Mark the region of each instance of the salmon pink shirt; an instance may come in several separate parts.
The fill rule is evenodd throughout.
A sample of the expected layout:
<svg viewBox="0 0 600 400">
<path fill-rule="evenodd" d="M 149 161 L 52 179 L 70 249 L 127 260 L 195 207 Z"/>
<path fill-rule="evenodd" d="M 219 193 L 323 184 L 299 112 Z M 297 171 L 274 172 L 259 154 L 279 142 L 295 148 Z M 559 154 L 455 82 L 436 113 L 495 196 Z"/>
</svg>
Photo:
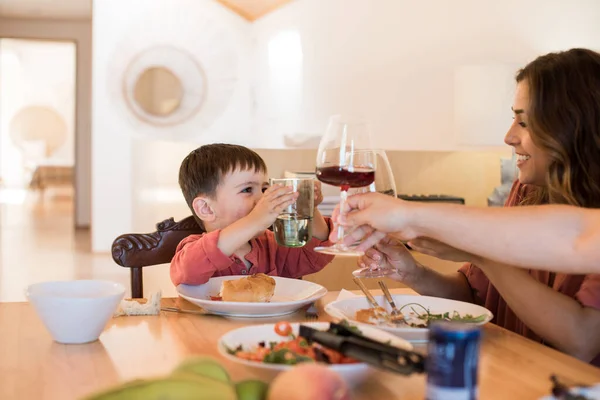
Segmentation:
<svg viewBox="0 0 600 400">
<path fill-rule="evenodd" d="M 251 265 L 248 269 L 244 262 L 235 255 L 228 256 L 221 251 L 217 245 L 221 230 L 216 230 L 209 233 L 188 236 L 179 243 L 170 267 L 170 277 L 175 286 L 181 283 L 192 285 L 204 284 L 212 277 L 238 275 L 249 275 L 257 273 L 263 273 L 274 276 L 297 278 L 320 271 L 333 260 L 334 256 L 314 252 L 315 247 L 332 245 L 328 240 L 323 241 L 313 237 L 305 246 L 298 248 L 291 248 L 278 245 L 272 232 L 267 230 L 259 236 L 250 240 L 251 249 L 245 258 Z M 331 231 L 333 224 L 329 218 L 325 219 Z"/>
<path fill-rule="evenodd" d="M 482 270 L 470 263 L 468 263 L 458 270 L 465 275 L 475 295 L 476 301 L 491 311 L 494 315 L 493 322 L 502 327 L 538 342 L 543 342 L 542 338 L 530 329 L 518 318 L 491 283 Z M 538 270 L 529 270 L 529 274 L 544 285 L 549 286 L 556 291 L 574 299 L 584 307 L 589 307 L 600 310 L 600 275 L 595 274 L 581 275 L 554 273 Z M 522 185 L 518 181 L 514 183 L 505 205 L 506 207 L 519 206 L 527 190 L 527 185 Z M 591 363 L 600 367 L 600 354 Z M 515 241 L 517 231 L 519 227 L 515 227 Z"/>
</svg>

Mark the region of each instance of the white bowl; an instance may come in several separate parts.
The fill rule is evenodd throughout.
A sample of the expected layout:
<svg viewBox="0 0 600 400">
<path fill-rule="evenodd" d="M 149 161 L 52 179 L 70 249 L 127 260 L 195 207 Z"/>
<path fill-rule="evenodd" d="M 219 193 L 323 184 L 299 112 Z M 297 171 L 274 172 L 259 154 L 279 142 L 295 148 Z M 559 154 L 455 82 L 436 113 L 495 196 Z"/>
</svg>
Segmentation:
<svg viewBox="0 0 600 400">
<path fill-rule="evenodd" d="M 485 308 L 475 304 L 435 297 L 415 295 L 403 295 L 397 294 L 392 296 L 395 304 L 400 310 L 404 306 L 413 303 L 417 303 L 427 308 L 432 313 L 443 313 L 456 311 L 462 315 L 469 314 L 476 316 L 485 315 L 484 320 L 474 325 L 483 325 L 493 319 L 493 314 Z M 371 307 L 365 296 L 357 296 L 331 302 L 325 306 L 325 310 L 331 317 L 350 320 L 362 329 L 367 326 L 376 326 L 356 321 L 355 317 L 356 312 L 361 309 L 365 309 Z M 417 328 L 406 325 L 391 326 L 377 325 L 378 328 L 402 338 L 411 342 L 425 342 L 428 340 L 429 328 Z M 391 308 L 383 296 L 374 296 L 378 304 L 389 312 L 391 312 Z M 401 312 L 411 312 L 411 305 Z M 416 305 L 414 308 L 420 312 L 424 311 Z"/>
<path fill-rule="evenodd" d="M 32 284 L 26 290 L 26 295 L 44 324 L 56 342 L 67 344 L 77 344 L 91 342 L 97 340 L 125 294 L 125 288 L 120 284 L 107 281 L 93 280 L 76 280 L 72 281 L 55 281 Z"/>
<path fill-rule="evenodd" d="M 212 313 L 233 317 L 240 317 L 257 318 L 279 316 L 292 313 L 303 307 L 316 301 L 325 295 L 327 291 L 324 287 L 313 282 L 296 279 L 272 276 L 276 283 L 274 295 L 269 303 L 245 302 L 213 301 L 209 297 L 218 295 L 223 281 L 244 278 L 248 276 L 227 276 L 211 278 L 206 284 L 198 285 L 189 285 L 181 284 L 176 287 L 179 296 Z"/>
<path fill-rule="evenodd" d="M 233 330 L 221 336 L 218 342 L 218 351 L 227 359 L 240 364 L 260 370 L 271 379 L 281 372 L 295 367 L 291 365 L 273 364 L 246 360 L 227 353 L 227 348 L 235 348 L 240 345 L 245 349 L 256 347 L 261 340 L 266 343 L 286 341 L 285 337 L 277 335 L 274 331 L 275 324 L 264 324 L 247 326 Z M 338 364 L 328 365 L 329 368 L 339 374 L 346 382 L 351 387 L 363 382 L 376 369 L 364 363 L 356 363 L 352 364 Z M 360 331 L 363 335 L 381 342 L 388 342 L 392 345 L 407 350 L 412 350 L 413 346 L 407 341 L 371 326 L 359 326 Z M 320 330 L 327 330 L 330 324 L 326 322 L 306 322 L 301 324 Z M 291 323 L 294 334 L 298 334 L 300 323 Z"/>
</svg>

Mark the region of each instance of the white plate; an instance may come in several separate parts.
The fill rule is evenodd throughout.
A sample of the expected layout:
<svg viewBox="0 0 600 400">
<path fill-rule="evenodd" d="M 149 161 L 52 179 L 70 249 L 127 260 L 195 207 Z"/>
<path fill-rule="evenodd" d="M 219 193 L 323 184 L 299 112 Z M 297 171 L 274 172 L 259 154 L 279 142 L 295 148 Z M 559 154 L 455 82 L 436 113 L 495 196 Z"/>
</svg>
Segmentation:
<svg viewBox="0 0 600 400">
<path fill-rule="evenodd" d="M 457 311 L 461 315 L 469 314 L 476 316 L 483 314 L 487 315 L 486 320 L 475 325 L 482 325 L 488 322 L 493 318 L 493 314 L 485 308 L 474 304 L 441 298 L 415 295 L 391 295 L 398 309 L 409 303 L 418 303 L 429 309 L 430 313 L 441 313 Z M 358 296 L 356 297 L 335 301 L 326 305 L 325 310 L 328 314 L 335 318 L 343 318 L 354 322 L 362 327 L 367 326 L 375 326 L 368 324 L 359 322 L 355 320 L 356 311 L 362 309 L 369 308 L 369 304 L 364 296 Z M 383 326 L 376 326 L 380 329 L 386 331 L 411 342 L 420 342 L 427 341 L 429 329 L 425 328 L 415 328 L 405 325 L 401 325 L 397 327 Z M 378 303 L 384 308 L 389 311 L 392 309 L 382 296 L 374 296 Z M 402 311 L 404 313 L 411 312 L 408 307 Z M 423 310 L 418 307 L 414 307 L 419 312 Z"/>
<path fill-rule="evenodd" d="M 295 366 L 276 364 L 270 364 L 242 359 L 228 353 L 226 348 L 234 348 L 240 345 L 245 349 L 256 347 L 260 341 L 264 341 L 268 343 L 271 341 L 281 342 L 287 339 L 278 335 L 274 331 L 275 324 L 259 325 L 247 326 L 233 330 L 221 336 L 218 342 L 218 350 L 224 357 L 234 362 L 259 369 L 268 375 L 270 380 L 280 372 L 293 368 Z M 348 385 L 353 386 L 364 380 L 371 372 L 376 371 L 376 369 L 364 363 L 357 363 L 355 364 L 348 364 L 330 365 L 329 368 L 338 373 L 346 381 Z M 385 342 L 390 341 L 391 345 L 408 350 L 414 349 L 409 342 L 371 326 L 359 327 L 363 335 L 378 341 Z M 326 330 L 330 327 L 328 322 L 301 323 L 319 330 Z M 293 332 L 297 335 L 299 330 L 299 323 L 292 323 Z"/>
<path fill-rule="evenodd" d="M 292 313 L 305 306 L 316 301 L 325 295 L 328 291 L 322 286 L 308 281 L 272 276 L 276 283 L 274 295 L 269 303 L 210 301 L 210 296 L 218 296 L 223 281 L 248 277 L 243 275 L 241 276 L 228 276 L 211 278 L 206 284 L 194 286 L 181 284 L 176 287 L 180 296 L 209 312 L 222 315 L 236 317 L 273 317 Z"/>
</svg>

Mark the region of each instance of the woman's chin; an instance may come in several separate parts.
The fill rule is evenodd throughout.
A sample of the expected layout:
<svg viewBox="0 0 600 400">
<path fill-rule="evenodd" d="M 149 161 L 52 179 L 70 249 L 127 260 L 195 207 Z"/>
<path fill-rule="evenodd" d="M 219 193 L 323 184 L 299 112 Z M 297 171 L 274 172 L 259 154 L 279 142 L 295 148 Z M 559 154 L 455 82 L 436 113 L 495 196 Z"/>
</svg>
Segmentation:
<svg viewBox="0 0 600 400">
<path fill-rule="evenodd" d="M 533 179 L 526 173 L 521 172 L 523 171 L 519 171 L 518 175 L 518 179 L 521 184 L 531 184 L 533 183 Z"/>
</svg>

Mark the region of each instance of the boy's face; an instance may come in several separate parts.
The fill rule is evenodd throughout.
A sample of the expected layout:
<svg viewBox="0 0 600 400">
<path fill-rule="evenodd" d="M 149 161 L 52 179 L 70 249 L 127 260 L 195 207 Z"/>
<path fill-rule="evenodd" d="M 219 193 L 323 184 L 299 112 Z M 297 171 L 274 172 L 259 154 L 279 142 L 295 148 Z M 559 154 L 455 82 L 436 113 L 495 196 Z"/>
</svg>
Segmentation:
<svg viewBox="0 0 600 400">
<path fill-rule="evenodd" d="M 213 200 L 211 206 L 215 215 L 215 219 L 212 225 L 213 229 L 222 229 L 226 227 L 249 214 L 262 196 L 263 192 L 268 186 L 268 179 L 266 173 L 249 170 L 236 170 L 224 176 L 217 188 L 215 200 Z"/>
</svg>

